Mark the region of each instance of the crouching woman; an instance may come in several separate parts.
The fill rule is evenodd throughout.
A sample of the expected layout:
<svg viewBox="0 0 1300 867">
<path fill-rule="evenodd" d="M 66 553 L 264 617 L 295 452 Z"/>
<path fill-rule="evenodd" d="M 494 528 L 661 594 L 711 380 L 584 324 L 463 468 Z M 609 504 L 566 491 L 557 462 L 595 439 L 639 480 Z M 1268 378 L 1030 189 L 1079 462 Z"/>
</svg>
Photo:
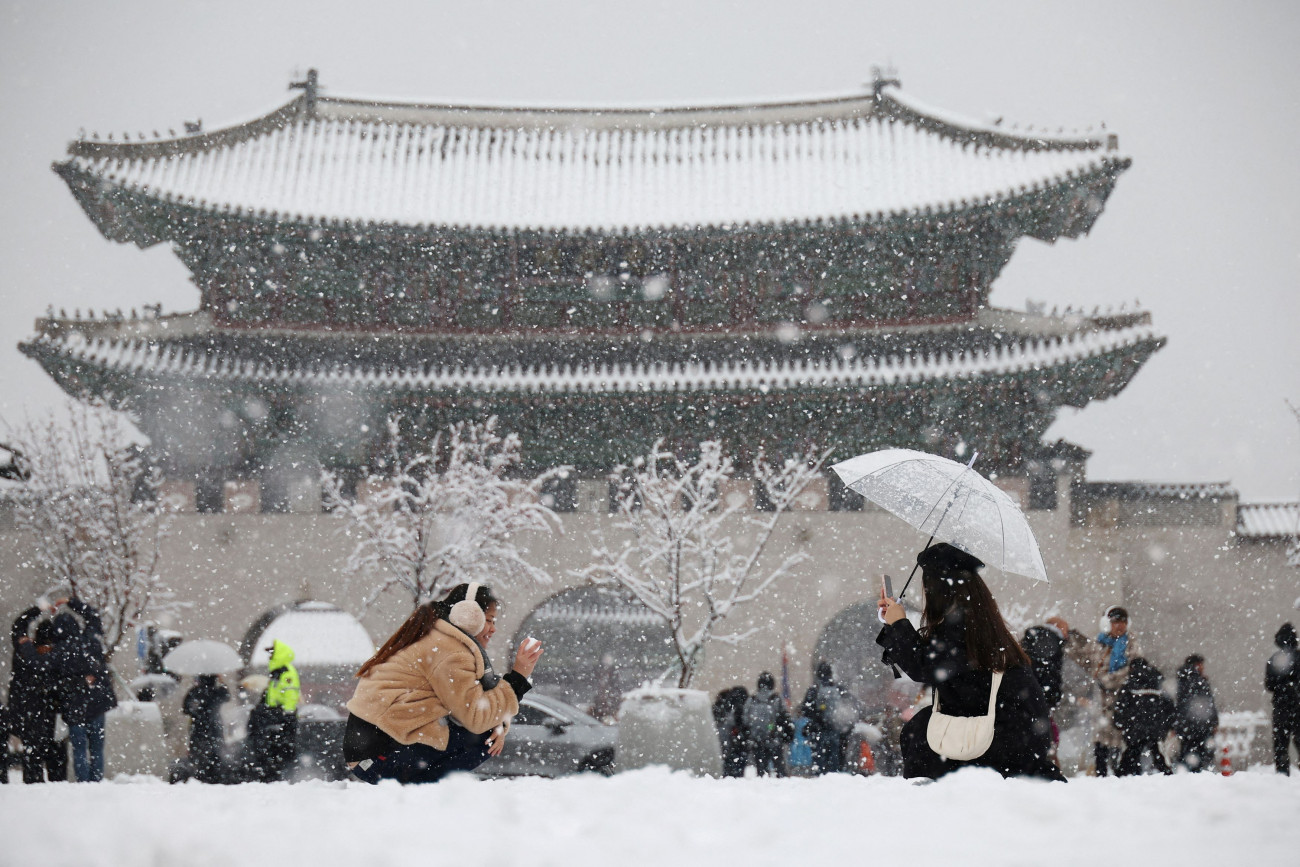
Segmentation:
<svg viewBox="0 0 1300 867">
<path fill-rule="evenodd" d="M 885 625 L 876 640 L 884 649 L 883 662 L 899 667 L 913 680 L 931 686 L 940 711 L 948 716 L 971 717 L 988 715 L 991 703 L 995 709 L 992 741 L 982 755 L 965 761 L 947 758 L 932 748 L 928 734 L 933 707 L 924 708 L 905 724 L 899 738 L 905 777 L 936 778 L 965 765 L 988 766 L 1006 776 L 1033 776 L 1065 781 L 1050 755 L 1051 739 L 1048 704 L 1027 657 L 1005 623 L 988 588 L 976 570 L 984 565 L 979 559 L 944 542 L 925 549 L 918 556 L 924 594 L 922 627 L 918 632 L 906 618 L 902 605 L 882 593 L 879 605 Z M 990 702 L 997 672 L 996 701 Z"/>
<path fill-rule="evenodd" d="M 455 586 L 443 600 L 422 604 L 358 672 L 359 683 L 348 705 L 349 715 L 344 741 L 344 758 L 355 777 L 370 784 L 389 778 L 405 783 L 434 782 L 455 771 L 470 771 L 501 751 L 509 722 L 519 709 L 518 701 L 531 687 L 529 680 L 541 652 L 541 644 L 525 642 L 517 651 L 512 670 L 498 678 L 484 650 L 495 630 L 498 602 L 489 589 L 474 583 Z"/>
</svg>

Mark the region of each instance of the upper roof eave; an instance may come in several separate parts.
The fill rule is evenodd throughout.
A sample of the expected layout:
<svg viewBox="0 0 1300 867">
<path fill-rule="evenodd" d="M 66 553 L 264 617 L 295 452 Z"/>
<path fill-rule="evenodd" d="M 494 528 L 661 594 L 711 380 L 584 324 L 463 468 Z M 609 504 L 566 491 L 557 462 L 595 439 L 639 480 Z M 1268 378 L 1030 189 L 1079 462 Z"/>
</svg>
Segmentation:
<svg viewBox="0 0 1300 867">
<path fill-rule="evenodd" d="M 304 116 L 331 120 L 471 128 L 525 129 L 529 128 L 638 129 L 665 129 L 719 126 L 754 127 L 846 120 L 879 114 L 933 131 L 946 137 L 1006 149 L 1116 150 L 1118 141 L 1113 135 L 1073 134 L 1009 130 L 930 107 L 902 93 L 900 88 L 890 83 L 866 93 L 796 100 L 709 105 L 687 105 L 656 107 L 530 107 L 399 102 L 320 96 L 312 100 L 300 95 L 267 114 L 247 122 L 203 133 L 158 140 L 110 142 L 82 138 L 69 143 L 68 154 L 73 157 L 139 159 L 228 147 Z"/>
</svg>

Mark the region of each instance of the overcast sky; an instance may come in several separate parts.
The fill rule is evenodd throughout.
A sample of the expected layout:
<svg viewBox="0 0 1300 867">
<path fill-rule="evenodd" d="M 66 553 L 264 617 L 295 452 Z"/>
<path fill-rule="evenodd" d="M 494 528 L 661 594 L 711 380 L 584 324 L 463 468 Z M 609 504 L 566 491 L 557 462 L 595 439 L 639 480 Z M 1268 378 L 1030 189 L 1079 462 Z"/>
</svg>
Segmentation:
<svg viewBox="0 0 1300 867">
<path fill-rule="evenodd" d="M 192 310 L 199 296 L 175 256 L 162 245 L 146 251 L 103 240 L 50 167 L 78 132 L 164 131 L 201 116 L 206 130 L 250 119 L 289 100 L 288 81 L 317 66 L 325 92 L 335 95 L 469 103 L 622 104 L 771 100 L 858 92 L 875 65 L 894 65 L 906 92 L 925 103 L 977 119 L 1066 128 L 1106 125 L 1133 159 L 1090 237 L 1048 245 L 1025 239 L 993 290 L 994 304 L 1023 310 L 1027 300 L 1089 308 L 1141 302 L 1169 341 L 1118 398 L 1065 412 L 1050 433 L 1091 448 L 1090 479 L 1233 483 L 1250 502 L 1300 496 L 1300 427 L 1284 400 L 1300 405 L 1300 295 L 1296 286 L 1300 230 L 1300 160 L 1295 154 L 1300 104 L 1300 5 L 1292 3 L 1041 3 L 704 2 L 328 2 L 0 2 L 0 298 L 0 416 L 12 422 L 55 403 L 61 394 L 40 368 L 15 349 L 45 308 L 130 308 L 161 300 L 166 310 Z"/>
</svg>

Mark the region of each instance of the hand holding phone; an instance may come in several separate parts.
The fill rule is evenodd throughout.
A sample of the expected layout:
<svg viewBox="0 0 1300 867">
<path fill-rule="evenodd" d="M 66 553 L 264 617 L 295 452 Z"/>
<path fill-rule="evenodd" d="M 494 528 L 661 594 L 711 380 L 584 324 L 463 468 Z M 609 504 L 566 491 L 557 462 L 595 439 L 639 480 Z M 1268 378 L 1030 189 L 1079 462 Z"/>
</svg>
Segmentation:
<svg viewBox="0 0 1300 867">
<path fill-rule="evenodd" d="M 900 603 L 893 597 L 892 578 L 885 574 L 882 578 L 881 594 L 878 606 L 878 619 L 883 623 L 889 623 L 893 621 L 885 616 L 891 607 L 897 609 L 897 615 L 892 618 L 894 620 L 901 619 L 903 615 L 903 610 Z"/>
</svg>

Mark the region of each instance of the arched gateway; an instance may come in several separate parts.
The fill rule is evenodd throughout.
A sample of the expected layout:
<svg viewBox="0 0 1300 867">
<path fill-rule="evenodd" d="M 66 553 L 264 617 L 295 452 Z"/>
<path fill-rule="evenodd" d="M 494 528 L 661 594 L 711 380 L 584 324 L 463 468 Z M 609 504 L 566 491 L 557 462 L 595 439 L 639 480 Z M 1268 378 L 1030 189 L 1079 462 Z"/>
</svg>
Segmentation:
<svg viewBox="0 0 1300 867">
<path fill-rule="evenodd" d="M 591 708 L 596 716 L 608 716 L 616 712 L 618 699 L 624 691 L 659 677 L 674 666 L 676 661 L 668 628 L 659 617 L 629 595 L 615 590 L 589 586 L 562 591 L 541 604 L 524 620 L 515 638 L 514 644 L 529 636 L 539 639 L 545 647 L 546 664 L 537 668 L 536 687 L 582 708 Z"/>
</svg>

